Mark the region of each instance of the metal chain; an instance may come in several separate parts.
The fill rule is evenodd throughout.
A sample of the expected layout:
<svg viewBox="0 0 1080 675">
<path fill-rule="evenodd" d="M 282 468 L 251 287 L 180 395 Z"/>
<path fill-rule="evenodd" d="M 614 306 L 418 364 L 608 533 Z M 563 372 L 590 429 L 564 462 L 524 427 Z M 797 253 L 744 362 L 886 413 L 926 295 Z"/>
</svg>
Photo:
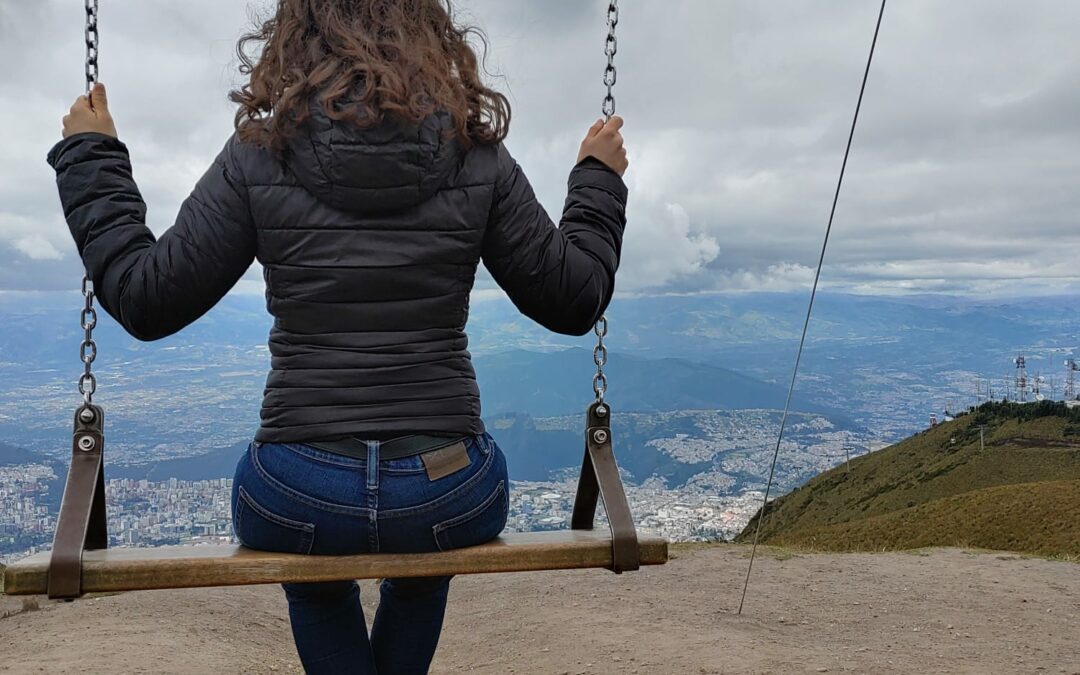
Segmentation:
<svg viewBox="0 0 1080 675">
<path fill-rule="evenodd" d="M 614 63 L 614 58 L 617 52 L 616 27 L 618 23 L 619 13 L 617 0 L 610 0 L 607 12 L 608 34 L 605 42 L 604 53 L 607 57 L 607 64 L 604 72 L 603 81 L 607 88 L 607 92 L 602 105 L 602 111 L 607 121 L 615 113 L 615 101 L 612 91 L 617 79 L 617 73 Z"/>
<path fill-rule="evenodd" d="M 613 94 L 613 87 L 616 83 L 617 73 L 614 61 L 617 49 L 616 27 L 618 23 L 619 12 L 617 0 L 610 0 L 607 12 L 608 35 L 605 41 L 604 53 L 607 57 L 607 62 L 602 79 L 608 90 L 601 106 L 606 122 L 615 114 L 615 100 Z M 597 371 L 593 379 L 593 387 L 596 403 L 600 405 L 602 411 L 608 384 L 603 368 L 607 361 L 607 349 L 603 341 L 608 331 L 607 317 L 602 315 L 594 327 L 594 333 L 597 337 L 597 344 L 593 351 L 593 356 Z"/>
<path fill-rule="evenodd" d="M 83 374 L 79 377 L 78 390 L 83 396 L 86 404 L 92 404 L 92 397 L 96 390 L 96 377 L 91 371 L 92 365 L 97 355 L 97 346 L 92 334 L 97 322 L 97 314 L 93 304 L 94 292 L 92 282 L 84 274 L 82 286 L 82 293 L 84 297 L 84 304 L 81 314 L 81 324 L 84 334 L 80 349 L 80 358 L 83 363 Z"/>
<path fill-rule="evenodd" d="M 594 362 L 597 368 L 597 372 L 593 379 L 593 387 L 596 403 L 603 404 L 608 385 L 607 381 L 607 377 L 603 370 L 603 366 L 607 364 L 607 350 L 604 342 L 604 338 L 607 334 L 608 326 L 606 316 L 601 316 L 594 327 L 594 333 L 597 337 L 597 344 L 593 351 Z"/>
<path fill-rule="evenodd" d="M 78 381 L 78 391 L 82 394 L 86 405 L 90 405 L 97 386 L 96 378 L 92 372 L 92 365 L 97 355 L 97 347 L 93 337 L 93 330 L 97 322 L 97 313 L 93 305 L 94 289 L 88 274 L 84 273 L 81 289 L 84 300 L 80 323 L 84 333 L 80 349 L 80 358 L 83 363 L 83 372 Z M 98 0 L 85 0 L 86 16 L 85 34 L 86 54 L 85 67 L 86 89 L 88 94 L 98 78 Z"/>
<path fill-rule="evenodd" d="M 85 0 L 85 7 L 87 16 L 85 30 L 86 59 L 85 63 L 86 91 L 88 92 L 97 81 L 98 75 L 98 0 Z"/>
</svg>

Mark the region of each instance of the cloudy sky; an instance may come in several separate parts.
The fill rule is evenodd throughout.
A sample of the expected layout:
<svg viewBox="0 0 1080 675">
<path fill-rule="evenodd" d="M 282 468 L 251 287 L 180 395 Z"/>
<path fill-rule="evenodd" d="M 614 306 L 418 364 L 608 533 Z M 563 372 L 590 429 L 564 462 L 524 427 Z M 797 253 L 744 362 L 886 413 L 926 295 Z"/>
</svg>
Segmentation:
<svg viewBox="0 0 1080 675">
<path fill-rule="evenodd" d="M 1080 3 L 1064 0 L 893 0 L 887 10 L 822 280 L 831 289 L 868 293 L 941 292 L 980 296 L 1080 292 Z M 620 291 L 630 293 L 805 289 L 812 276 L 877 11 L 878 0 L 783 1 L 623 0 L 619 32 L 617 107 L 626 120 L 631 200 Z M 178 206 L 231 133 L 232 109 L 225 94 L 239 82 L 233 45 L 254 12 L 273 3 L 218 0 L 102 0 L 101 70 L 121 136 L 128 144 L 156 233 L 170 226 Z M 72 289 L 81 270 L 60 211 L 45 153 L 59 137 L 60 119 L 82 88 L 82 3 L 75 0 L 0 0 L 0 252 L 0 292 Z M 461 0 L 461 15 L 488 32 L 493 83 L 510 96 L 515 116 L 508 144 L 551 214 L 557 217 L 580 138 L 600 112 L 605 3 L 599 0 Z M 235 292 L 261 293 L 261 276 L 254 268 Z"/>
</svg>

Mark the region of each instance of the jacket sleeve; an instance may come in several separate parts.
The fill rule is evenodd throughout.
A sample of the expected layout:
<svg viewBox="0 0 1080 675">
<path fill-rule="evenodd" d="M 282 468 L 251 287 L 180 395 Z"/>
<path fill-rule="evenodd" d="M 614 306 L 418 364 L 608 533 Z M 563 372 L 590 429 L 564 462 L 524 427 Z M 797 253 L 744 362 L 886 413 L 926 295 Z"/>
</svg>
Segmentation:
<svg viewBox="0 0 1080 675">
<path fill-rule="evenodd" d="M 498 171 L 490 217 L 484 239 L 482 256 L 486 267 L 522 313 L 549 329 L 563 334 L 582 335 L 588 332 L 606 309 L 613 295 L 615 274 L 619 264 L 628 190 L 621 177 L 597 159 L 588 156 L 573 168 L 568 179 L 568 192 L 560 225 L 556 227 L 540 204 L 519 165 L 500 143 L 498 147 Z"/>
<path fill-rule="evenodd" d="M 114 138 L 94 133 L 73 135 L 54 146 L 47 157 L 56 174 L 64 215 L 102 306 L 134 337 L 148 341 L 172 335 L 204 314 L 230 290 L 253 262 L 255 251 L 255 236 L 245 189 L 234 157 L 235 137 L 231 139 L 182 205 L 175 224 L 157 240 L 145 223 L 146 207 L 135 182 L 126 145 Z"/>
</svg>

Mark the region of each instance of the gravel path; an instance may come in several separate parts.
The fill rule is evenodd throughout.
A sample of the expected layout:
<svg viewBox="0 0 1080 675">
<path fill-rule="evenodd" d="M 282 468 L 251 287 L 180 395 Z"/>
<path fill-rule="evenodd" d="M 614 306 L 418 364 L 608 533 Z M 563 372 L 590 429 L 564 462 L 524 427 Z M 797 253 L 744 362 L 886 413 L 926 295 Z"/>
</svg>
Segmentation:
<svg viewBox="0 0 1080 675">
<path fill-rule="evenodd" d="M 669 565 L 620 576 L 597 570 L 458 578 L 454 583 L 446 630 L 431 674 L 470 673 L 640 674 L 801 673 L 1080 673 L 1080 564 L 948 549 L 914 553 L 759 555 L 744 615 L 735 615 L 749 549 L 740 545 L 680 551 Z M 134 593 L 63 603 L 42 602 L 40 611 L 21 611 L 22 599 L 0 598 L 0 631 L 0 673 L 245 673 L 300 672 L 289 635 L 283 598 L 276 586 Z M 361 585 L 367 600 L 375 598 L 373 581 Z"/>
</svg>

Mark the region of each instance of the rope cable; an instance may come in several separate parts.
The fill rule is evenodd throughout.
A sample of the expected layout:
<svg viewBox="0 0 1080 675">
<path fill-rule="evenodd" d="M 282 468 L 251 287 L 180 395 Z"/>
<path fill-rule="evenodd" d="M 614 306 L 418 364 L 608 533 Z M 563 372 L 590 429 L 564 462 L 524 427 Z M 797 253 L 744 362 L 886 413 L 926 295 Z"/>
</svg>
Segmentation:
<svg viewBox="0 0 1080 675">
<path fill-rule="evenodd" d="M 789 386 L 761 509 L 758 514 L 753 545 L 737 614 L 741 615 L 746 597 L 772 484 L 775 476 L 775 471 L 799 368 L 804 350 L 806 338 L 836 211 L 866 86 L 887 0 L 882 0 L 850 129 L 842 164 L 833 198 L 824 239 L 819 258 Z"/>
</svg>

